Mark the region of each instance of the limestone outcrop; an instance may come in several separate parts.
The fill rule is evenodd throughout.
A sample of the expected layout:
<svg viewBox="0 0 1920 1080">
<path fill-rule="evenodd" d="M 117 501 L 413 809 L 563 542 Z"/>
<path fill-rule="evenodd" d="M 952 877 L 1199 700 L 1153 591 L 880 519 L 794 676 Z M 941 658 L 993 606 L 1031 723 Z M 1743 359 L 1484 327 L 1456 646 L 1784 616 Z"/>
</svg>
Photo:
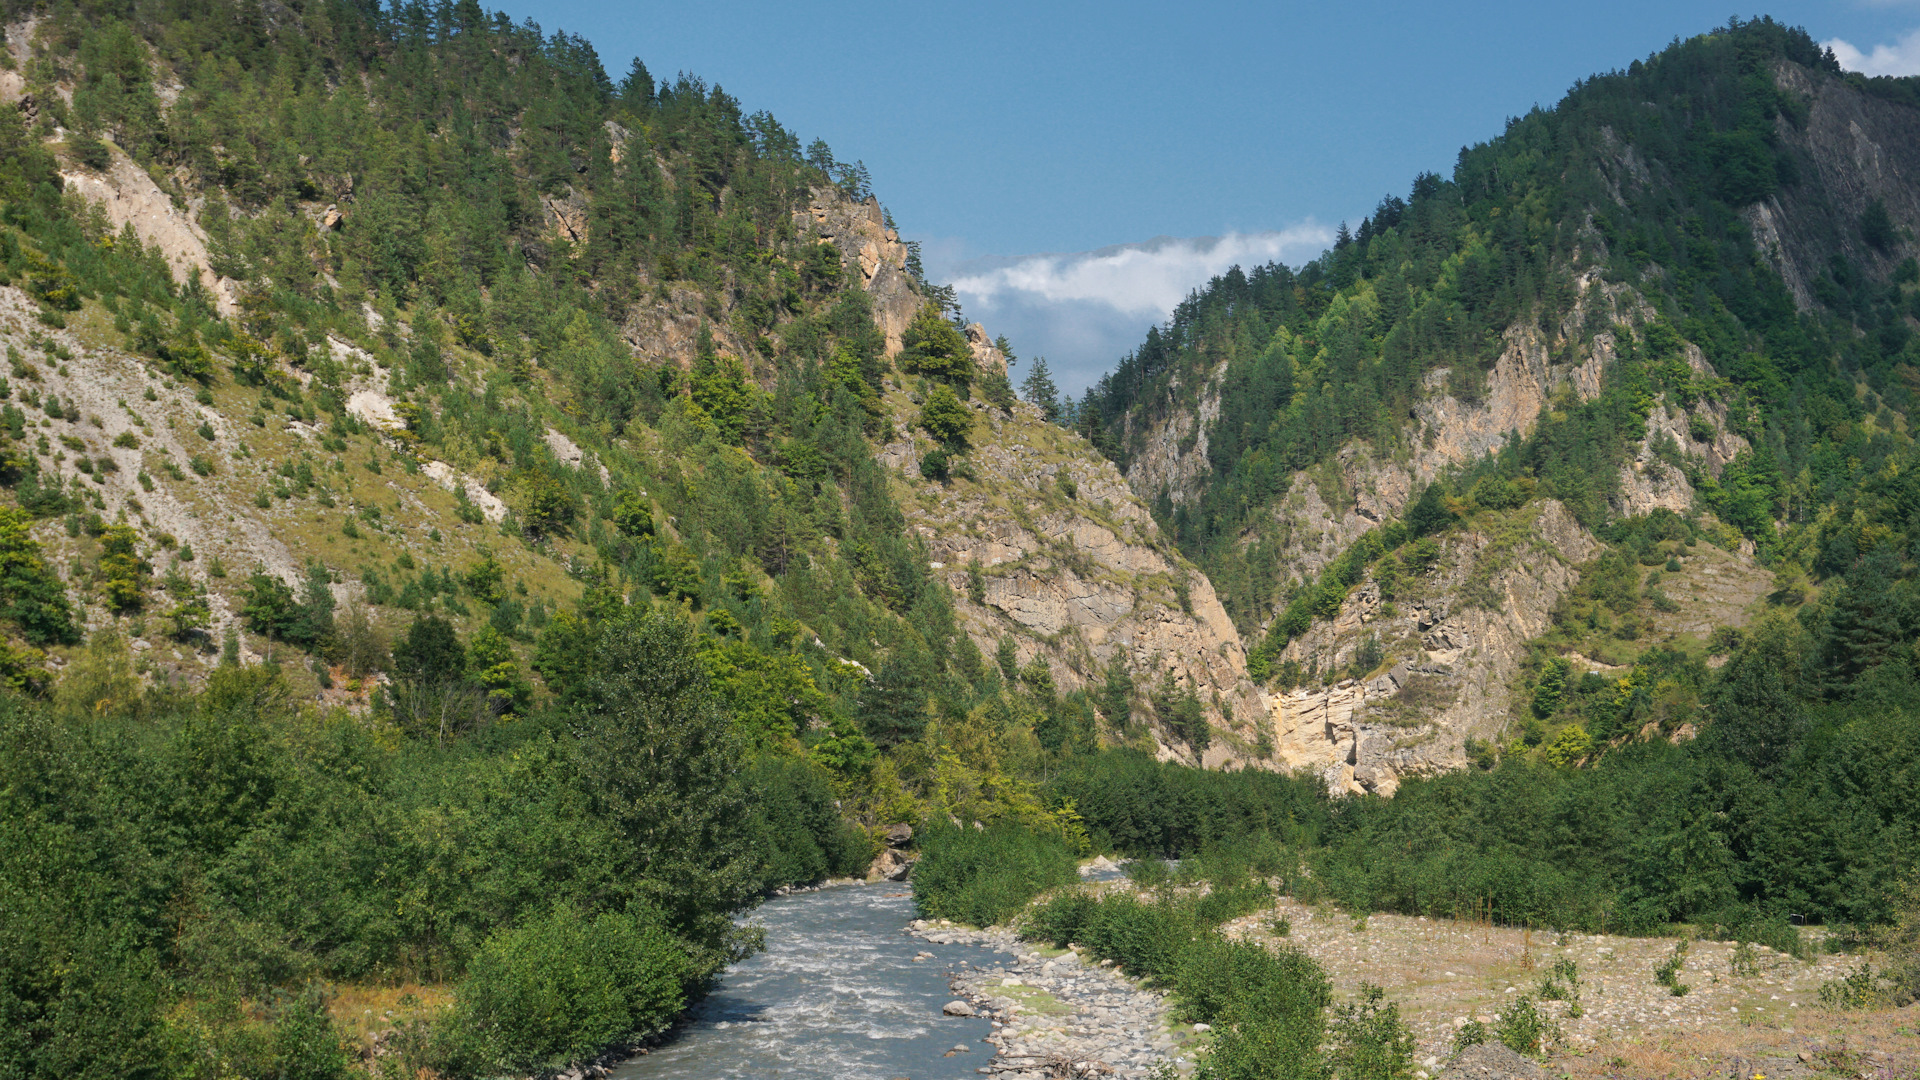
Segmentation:
<svg viewBox="0 0 1920 1080">
<path fill-rule="evenodd" d="M 659 286 L 655 293 L 630 307 L 621 328 L 622 335 L 641 361 L 649 363 L 672 363 L 684 368 L 691 366 L 697 354 L 700 331 L 704 327 L 711 336 L 716 350 L 725 354 L 748 359 L 755 354 L 737 334 L 723 309 L 717 318 L 709 308 L 707 300 L 698 289 L 683 283 Z"/>
<path fill-rule="evenodd" d="M 177 207 L 153 179 L 121 150 L 109 143 L 110 163 L 103 172 L 75 169 L 61 171 L 63 188 L 99 206 L 116 232 L 130 226 L 143 243 L 162 252 L 177 284 L 196 277 L 213 296 L 220 315 L 229 317 L 237 311 L 234 283 L 215 274 L 211 268 L 206 234 L 188 211 Z"/>
<path fill-rule="evenodd" d="M 1355 589 L 1332 621 L 1319 623 L 1284 649 L 1279 660 L 1299 671 L 1321 673 L 1353 668 L 1357 657 L 1377 657 L 1360 678 L 1278 694 L 1273 711 L 1273 740 L 1282 766 L 1314 770 L 1335 793 L 1368 791 L 1391 794 L 1403 777 L 1436 773 L 1465 764 L 1467 739 L 1491 739 L 1506 725 L 1512 704 L 1510 689 L 1529 640 L 1547 631 L 1555 602 L 1578 581 L 1579 566 L 1599 552 L 1600 545 L 1557 500 L 1541 500 L 1512 513 L 1485 516 L 1442 540 L 1439 558 L 1423 577 L 1401 584 L 1390 602 L 1372 577 Z"/>
<path fill-rule="evenodd" d="M 1036 407 L 1021 403 L 1008 414 L 976 400 L 975 448 L 967 459 L 973 476 L 942 485 L 921 479 L 918 462 L 934 445 L 910 431 L 881 449 L 878 459 L 897 471 L 901 507 L 952 592 L 960 624 L 981 651 L 991 657 L 1003 635 L 1013 637 L 1021 666 L 1041 659 L 1062 692 L 1098 683 L 1114 656 L 1122 657 L 1142 697 L 1167 672 L 1199 696 L 1215 734 L 1204 760 L 1209 766 L 1249 760 L 1268 706 L 1266 694 L 1247 680 L 1245 651 L 1208 578 L 1176 553 L 1116 468 L 1078 436 L 1044 420 Z M 1160 756 L 1194 761 L 1190 749 L 1164 731 L 1154 731 Z M 889 396 L 897 418 L 909 418 L 913 404 L 899 393 Z"/>
<path fill-rule="evenodd" d="M 844 268 L 855 274 L 872 301 L 876 323 L 885 334 L 889 356 L 901 351 L 901 336 L 924 301 L 916 289 L 907 265 L 909 251 L 895 230 L 887 225 L 885 212 L 875 197 L 856 203 L 834 188 L 813 188 L 808 208 L 793 214 L 797 234 L 832 244 L 841 254 Z"/>
</svg>

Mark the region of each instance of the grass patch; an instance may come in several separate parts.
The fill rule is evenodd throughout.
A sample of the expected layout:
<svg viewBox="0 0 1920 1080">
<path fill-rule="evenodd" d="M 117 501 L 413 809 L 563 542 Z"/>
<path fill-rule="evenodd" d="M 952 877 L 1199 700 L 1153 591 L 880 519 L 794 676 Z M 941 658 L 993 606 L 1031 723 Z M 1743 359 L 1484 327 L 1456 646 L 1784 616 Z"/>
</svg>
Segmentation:
<svg viewBox="0 0 1920 1080">
<path fill-rule="evenodd" d="M 1042 1016 L 1059 1016 L 1070 1015 L 1074 1008 L 1041 987 L 1023 986 L 1002 986 L 993 988 L 994 995 L 1016 1001 L 1021 1012 Z"/>
</svg>

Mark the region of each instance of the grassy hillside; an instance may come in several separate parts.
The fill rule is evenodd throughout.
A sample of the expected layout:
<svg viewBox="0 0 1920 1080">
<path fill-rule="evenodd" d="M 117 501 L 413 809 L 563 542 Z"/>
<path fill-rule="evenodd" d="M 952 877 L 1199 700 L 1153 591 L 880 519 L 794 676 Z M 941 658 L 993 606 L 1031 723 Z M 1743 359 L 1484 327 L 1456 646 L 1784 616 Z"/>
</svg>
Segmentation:
<svg viewBox="0 0 1920 1080">
<path fill-rule="evenodd" d="M 1088 694 L 1057 692 L 1045 665 L 986 655 L 963 632 L 873 448 L 912 425 L 963 475 L 979 403 L 1013 407 L 1003 376 L 975 363 L 945 292 L 926 285 L 854 166 L 689 75 L 658 85 L 637 63 L 616 83 L 584 40 L 461 6 L 8 5 L 0 117 L 0 457 L 4 708 L 0 708 L 1 1060 L 7 1075 L 336 1075 L 350 1067 L 482 1076 L 547 1068 L 656 1033 L 755 941 L 729 918 L 776 887 L 865 871 L 884 825 L 950 814 L 1072 833 L 1072 807 L 1042 802 L 1032 778 L 1104 737 Z M 350 1046 L 333 1025 L 363 1000 L 383 1003 L 380 1064 L 354 1060 L 376 1034 L 354 1017 Z M 866 241 L 888 254 L 878 272 L 859 258 Z"/>
</svg>

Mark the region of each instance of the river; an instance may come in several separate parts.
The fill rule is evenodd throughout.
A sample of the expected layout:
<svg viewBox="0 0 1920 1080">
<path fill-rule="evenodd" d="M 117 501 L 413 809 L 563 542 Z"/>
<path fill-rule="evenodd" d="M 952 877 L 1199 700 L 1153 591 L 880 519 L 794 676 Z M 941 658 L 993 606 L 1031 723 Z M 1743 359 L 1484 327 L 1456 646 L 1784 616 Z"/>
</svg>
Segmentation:
<svg viewBox="0 0 1920 1080">
<path fill-rule="evenodd" d="M 991 1028 L 986 1020 L 943 1017 L 941 1007 L 953 998 L 947 974 L 964 960 L 979 965 L 992 955 L 975 946 L 931 944 L 902 932 L 915 915 L 909 890 L 898 882 L 839 886 L 774 898 L 755 909 L 749 921 L 766 927 L 766 950 L 730 968 L 672 1041 L 615 1069 L 608 1080 L 719 1080 L 723 1078 L 784 1077 L 799 1080 L 955 1080 L 975 1077 L 994 1050 L 982 1040 Z M 944 1057 L 958 1046 L 969 1051 Z M 916 963 L 919 952 L 934 954 Z"/>
</svg>

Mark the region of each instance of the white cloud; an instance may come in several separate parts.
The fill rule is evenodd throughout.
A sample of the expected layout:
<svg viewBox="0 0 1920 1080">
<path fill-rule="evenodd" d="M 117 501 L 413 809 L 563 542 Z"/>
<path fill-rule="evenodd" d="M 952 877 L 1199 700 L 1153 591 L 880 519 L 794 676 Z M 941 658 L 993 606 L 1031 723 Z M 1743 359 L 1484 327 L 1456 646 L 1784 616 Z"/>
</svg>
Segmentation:
<svg viewBox="0 0 1920 1080">
<path fill-rule="evenodd" d="M 1332 230 L 1309 221 L 1283 230 L 1198 238 L 1162 238 L 1087 252 L 950 260 L 960 244 L 928 244 L 927 259 L 933 279 L 951 281 L 970 317 L 981 319 L 991 333 L 1006 333 L 1021 357 L 1046 356 L 1058 385 L 1072 395 L 1082 391 L 1143 340 L 1147 328 L 1166 319 L 1188 294 L 1235 265 L 1247 268 L 1277 260 L 1295 265 L 1315 256 L 1333 241 Z"/>
<path fill-rule="evenodd" d="M 1331 230 L 1310 222 L 1279 231 L 1183 239 L 1167 238 L 1073 254 L 1047 254 L 973 261 L 954 267 L 953 286 L 967 304 L 990 308 L 1014 299 L 1047 303 L 1094 302 L 1128 315 L 1165 317 L 1192 290 L 1235 265 L 1246 267 L 1290 257 L 1296 260 L 1317 252 L 1333 239 Z"/>
<path fill-rule="evenodd" d="M 1920 74 L 1920 30 L 1913 30 L 1891 45 L 1881 44 L 1873 46 L 1871 52 L 1864 53 L 1854 45 L 1837 37 L 1825 43 L 1834 53 L 1843 69 L 1871 76 L 1908 76 Z"/>
</svg>

